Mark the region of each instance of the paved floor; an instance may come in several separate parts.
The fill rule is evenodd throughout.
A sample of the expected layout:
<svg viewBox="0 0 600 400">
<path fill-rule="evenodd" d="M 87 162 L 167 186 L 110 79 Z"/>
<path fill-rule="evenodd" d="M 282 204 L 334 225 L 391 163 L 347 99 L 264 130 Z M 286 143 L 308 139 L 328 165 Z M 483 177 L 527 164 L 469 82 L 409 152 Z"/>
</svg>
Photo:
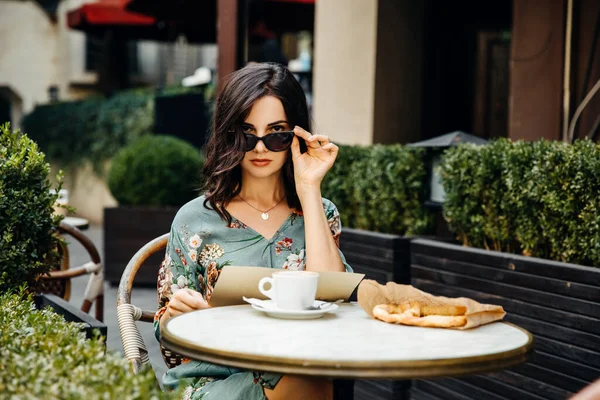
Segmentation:
<svg viewBox="0 0 600 400">
<path fill-rule="evenodd" d="M 117 287 L 112 287 L 106 281 L 105 288 L 104 321 L 108 329 L 107 348 L 124 354 L 118 328 L 116 310 Z M 137 324 L 149 352 L 152 365 L 158 377 L 162 376 L 166 368 L 161 356 L 158 343 L 155 337 L 152 324 L 139 321 Z M 157 297 L 156 290 L 152 288 L 140 288 L 134 287 L 132 291 L 132 303 L 140 308 L 150 310 L 157 310 Z M 88 277 L 83 276 L 73 279 L 72 284 L 71 297 L 69 302 L 79 308 L 81 306 Z M 71 261 L 71 265 L 76 266 L 90 261 L 87 251 L 75 240 L 69 240 L 69 245 Z M 102 226 L 93 225 L 84 232 L 96 246 L 102 259 L 104 259 L 103 232 Z M 91 314 L 95 316 L 93 308 Z"/>
</svg>

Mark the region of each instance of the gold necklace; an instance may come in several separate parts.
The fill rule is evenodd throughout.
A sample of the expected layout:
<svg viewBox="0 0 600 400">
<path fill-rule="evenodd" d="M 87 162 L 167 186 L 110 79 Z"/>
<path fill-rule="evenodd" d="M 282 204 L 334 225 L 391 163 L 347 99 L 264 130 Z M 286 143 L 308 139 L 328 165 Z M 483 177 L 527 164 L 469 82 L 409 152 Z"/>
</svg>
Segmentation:
<svg viewBox="0 0 600 400">
<path fill-rule="evenodd" d="M 265 211 L 263 211 L 255 207 L 247 201 L 240 195 L 238 193 L 238 197 L 251 207 L 256 210 L 260 212 L 261 212 L 261 218 L 264 220 L 268 220 L 270 216 L 269 215 L 268 213 L 280 204 L 285 198 L 285 196 L 271 208 Z"/>
</svg>

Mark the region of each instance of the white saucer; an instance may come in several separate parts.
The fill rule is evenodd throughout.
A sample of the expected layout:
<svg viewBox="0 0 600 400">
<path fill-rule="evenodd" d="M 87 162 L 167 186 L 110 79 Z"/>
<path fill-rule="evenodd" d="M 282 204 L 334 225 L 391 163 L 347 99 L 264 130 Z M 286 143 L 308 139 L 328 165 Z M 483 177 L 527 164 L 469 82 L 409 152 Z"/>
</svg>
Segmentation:
<svg viewBox="0 0 600 400">
<path fill-rule="evenodd" d="M 338 304 L 321 301 L 317 301 L 313 304 L 314 310 L 286 310 L 277 308 L 273 300 L 261 300 L 262 306 L 255 302 L 250 303 L 253 309 L 264 312 L 270 317 L 282 319 L 294 319 L 298 320 L 307 319 L 313 319 L 320 318 L 327 313 L 335 311 L 339 308 Z"/>
</svg>

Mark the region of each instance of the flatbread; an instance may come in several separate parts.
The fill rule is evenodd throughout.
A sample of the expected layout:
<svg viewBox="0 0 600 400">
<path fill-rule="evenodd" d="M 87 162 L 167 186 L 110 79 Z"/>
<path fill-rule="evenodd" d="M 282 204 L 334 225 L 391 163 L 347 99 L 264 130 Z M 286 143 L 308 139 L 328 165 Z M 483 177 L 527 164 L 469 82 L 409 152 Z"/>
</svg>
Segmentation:
<svg viewBox="0 0 600 400">
<path fill-rule="evenodd" d="M 377 319 L 390 323 L 424 327 L 448 328 L 465 326 L 467 322 L 467 318 L 465 314 L 467 309 L 465 306 L 442 305 L 425 305 L 417 301 L 412 300 L 403 302 L 400 304 L 382 304 L 376 305 L 373 309 L 373 316 Z"/>
</svg>

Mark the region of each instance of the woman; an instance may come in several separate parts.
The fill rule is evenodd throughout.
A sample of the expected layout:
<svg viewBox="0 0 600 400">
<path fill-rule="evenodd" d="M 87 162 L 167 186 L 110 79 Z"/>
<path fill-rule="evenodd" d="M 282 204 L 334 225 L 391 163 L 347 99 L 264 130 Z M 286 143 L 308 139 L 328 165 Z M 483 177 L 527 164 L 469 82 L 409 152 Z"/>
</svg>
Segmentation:
<svg viewBox="0 0 600 400">
<path fill-rule="evenodd" d="M 294 270 L 327 271 L 352 271 L 337 247 L 341 228 L 337 209 L 331 202 L 321 197 L 320 183 L 337 156 L 338 147 L 325 136 L 311 134 L 305 94 L 291 73 L 283 66 L 276 64 L 252 64 L 232 74 L 216 101 L 212 134 L 206 147 L 207 159 L 204 170 L 207 181 L 204 195 L 183 206 L 175 217 L 158 283 L 160 308 L 155 318 L 155 331 L 159 338 L 159 322 L 193 310 L 206 309 L 220 270 L 224 265 L 251 265 Z M 193 399 L 292 399 L 296 398 L 329 399 L 332 395 L 331 381 L 246 371 L 187 360 L 166 373 L 164 379 L 165 387 L 187 384 L 186 397 Z M 297 340 L 290 333 L 290 340 Z"/>
</svg>

